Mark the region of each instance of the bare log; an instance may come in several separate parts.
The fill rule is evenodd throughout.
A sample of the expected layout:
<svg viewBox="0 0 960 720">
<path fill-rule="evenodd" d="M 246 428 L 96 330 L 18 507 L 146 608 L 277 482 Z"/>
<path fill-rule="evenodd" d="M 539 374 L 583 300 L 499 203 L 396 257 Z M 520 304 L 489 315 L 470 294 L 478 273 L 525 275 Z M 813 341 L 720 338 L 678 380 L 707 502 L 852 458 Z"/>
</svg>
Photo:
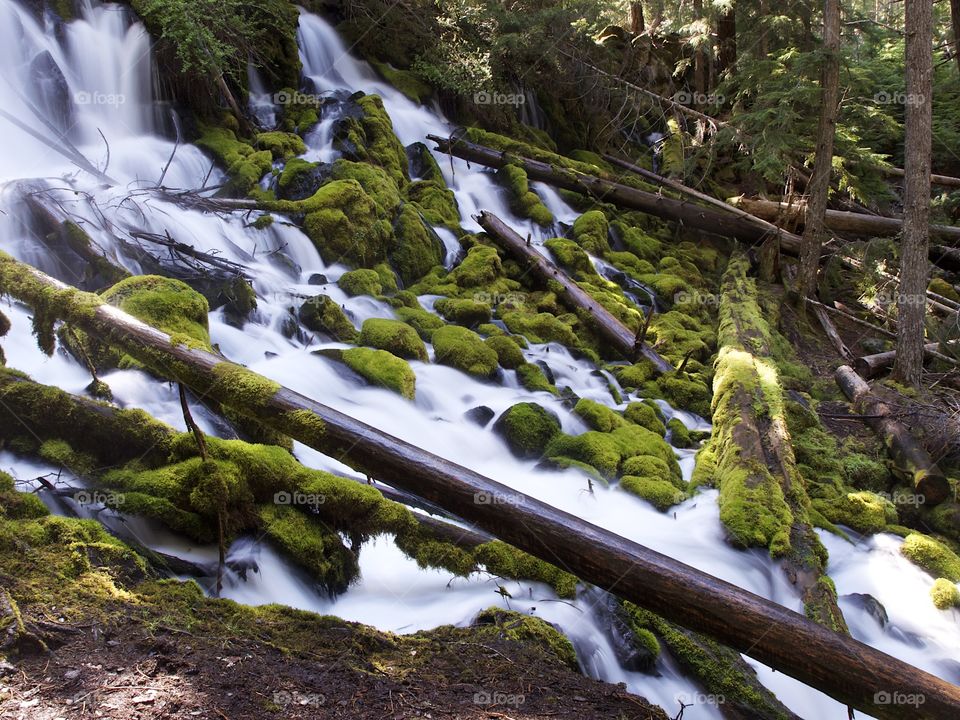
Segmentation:
<svg viewBox="0 0 960 720">
<path fill-rule="evenodd" d="M 575 308 L 582 308 L 589 313 L 598 331 L 609 343 L 626 357 L 635 360 L 639 354 L 650 360 L 660 373 L 669 372 L 674 369 L 673 365 L 658 354 L 646 343 L 639 340 L 638 334 L 629 329 L 555 265 L 530 245 L 497 216 L 483 210 L 476 219 L 489 235 L 510 254 L 532 271 L 542 282 L 558 282 L 563 290 L 561 294 L 564 301 Z"/>
<path fill-rule="evenodd" d="M 914 706 L 876 703 L 877 693 L 923 694 L 925 717 L 951 719 L 960 714 L 960 688 L 849 637 L 834 632 L 781 605 L 755 595 L 400 440 L 208 352 L 174 343 L 169 336 L 102 302 L 99 297 L 73 289 L 0 252 L 0 290 L 30 304 L 38 306 L 144 363 L 158 374 L 191 387 L 200 397 L 211 397 L 368 474 L 439 505 L 505 541 L 548 562 L 558 563 L 570 572 L 681 625 L 710 636 L 847 704 L 880 718 L 916 718 Z"/>
<path fill-rule="evenodd" d="M 902 219 L 827 209 L 826 214 L 826 224 L 831 230 L 859 235 L 880 236 L 894 236 L 901 232 L 903 223 Z M 731 200 L 732 204 L 752 214 L 772 222 L 786 221 L 803 225 L 806 209 L 805 203 L 788 203 L 738 197 Z M 930 225 L 931 236 L 954 241 L 960 240 L 960 227 L 937 225 Z"/>
<path fill-rule="evenodd" d="M 835 326 L 827 314 L 823 306 L 818 305 L 813 307 L 814 313 L 818 319 L 828 338 L 834 346 L 840 356 L 847 360 L 851 359 L 853 356 L 851 352 L 847 347 L 840 336 Z"/>
<path fill-rule="evenodd" d="M 513 162 L 524 169 L 530 179 L 544 182 L 563 189 L 585 194 L 598 200 L 637 210 L 715 234 L 737 238 L 749 243 L 761 242 L 771 234 L 753 223 L 725 212 L 710 209 L 694 203 L 666 197 L 601 178 L 554 166 L 538 160 L 518 157 L 461 139 L 456 140 L 430 135 L 428 139 L 437 143 L 440 151 L 493 168 L 500 168 Z"/>
<path fill-rule="evenodd" d="M 940 186 L 960 188 L 960 178 L 936 174 L 931 174 L 931 184 Z M 903 168 L 885 168 L 881 171 L 888 176 L 902 178 L 906 175 Z"/>
<path fill-rule="evenodd" d="M 850 366 L 841 366 L 836 370 L 835 379 L 842 390 L 875 433 L 884 441 L 894 465 L 894 471 L 921 495 L 925 498 L 925 506 L 934 506 L 946 500 L 952 493 L 949 483 L 941 470 L 904 425 L 894 418 L 890 407 L 873 393 L 867 383 Z"/>
<path fill-rule="evenodd" d="M 853 366 L 857 373 L 865 379 L 872 379 L 891 367 L 894 363 L 896 356 L 896 350 L 868 355 L 855 358 L 853 362 Z M 941 359 L 952 364 L 958 364 L 955 360 L 939 352 L 940 343 L 935 342 L 924 345 L 924 351 L 927 357 Z"/>
</svg>

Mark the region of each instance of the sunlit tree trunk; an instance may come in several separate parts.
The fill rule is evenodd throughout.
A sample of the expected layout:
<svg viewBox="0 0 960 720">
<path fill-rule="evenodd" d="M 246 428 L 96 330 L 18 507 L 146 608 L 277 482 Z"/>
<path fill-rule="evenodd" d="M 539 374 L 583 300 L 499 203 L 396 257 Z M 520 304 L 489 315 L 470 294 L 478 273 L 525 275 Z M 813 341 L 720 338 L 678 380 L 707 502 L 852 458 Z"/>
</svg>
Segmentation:
<svg viewBox="0 0 960 720">
<path fill-rule="evenodd" d="M 924 351 L 924 323 L 926 307 L 925 293 L 929 277 L 928 249 L 931 178 L 932 90 L 932 45 L 933 29 L 932 0 L 905 0 L 906 59 L 905 158 L 903 228 L 900 282 L 898 301 L 898 322 L 897 355 L 892 376 L 899 381 L 917 388 L 920 384 Z"/>
<path fill-rule="evenodd" d="M 631 31 L 635 36 L 645 31 L 645 26 L 642 2 L 630 2 L 631 22 Z"/>
<path fill-rule="evenodd" d="M 951 8 L 951 19 L 953 38 L 953 52 L 955 61 L 960 72 L 960 0 L 951 0 L 950 4 Z"/>
<path fill-rule="evenodd" d="M 733 0 L 729 0 L 729 4 L 721 8 L 717 23 L 717 72 L 718 78 L 725 72 L 732 70 L 736 62 L 737 56 L 736 26 L 735 7 Z"/>
<path fill-rule="evenodd" d="M 839 69 L 840 13 L 838 0 L 824 0 L 823 45 L 824 58 L 821 68 L 821 105 L 814 164 L 808 188 L 808 207 L 800 254 L 799 291 L 800 308 L 805 308 L 805 298 L 816 294 L 820 254 L 825 227 L 825 217 L 831 181 L 833 151 L 839 94 Z"/>
<path fill-rule="evenodd" d="M 705 95 L 708 91 L 708 71 L 704 48 L 703 40 L 698 38 L 698 43 L 694 53 L 694 89 L 698 95 Z M 693 9 L 695 18 L 698 23 L 702 23 L 704 18 L 703 7 L 703 0 L 693 0 Z"/>
</svg>

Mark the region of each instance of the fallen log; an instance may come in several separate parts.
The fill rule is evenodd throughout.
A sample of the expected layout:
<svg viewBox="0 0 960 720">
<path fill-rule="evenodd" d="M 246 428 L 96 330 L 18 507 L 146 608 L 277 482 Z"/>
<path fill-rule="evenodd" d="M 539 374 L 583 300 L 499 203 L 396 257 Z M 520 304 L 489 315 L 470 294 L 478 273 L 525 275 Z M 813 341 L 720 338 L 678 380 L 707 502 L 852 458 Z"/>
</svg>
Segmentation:
<svg viewBox="0 0 960 720">
<path fill-rule="evenodd" d="M 947 187 L 953 187 L 960 188 L 960 178 L 936 174 L 931 174 L 931 184 Z M 903 178 L 906 172 L 901 168 L 884 168 L 883 173 L 889 176 Z"/>
<path fill-rule="evenodd" d="M 801 237 L 767 221 L 730 204 L 689 187 L 681 183 L 649 171 L 641 167 L 605 153 L 602 157 L 608 162 L 619 167 L 635 173 L 648 180 L 673 189 L 681 193 L 719 208 L 724 211 L 746 220 L 775 235 L 788 239 L 788 245 L 799 247 L 801 242 Z"/>
<path fill-rule="evenodd" d="M 573 308 L 582 308 L 588 312 L 598 332 L 617 350 L 630 360 L 636 360 L 641 354 L 652 362 L 659 373 L 674 371 L 673 365 L 658 354 L 646 342 L 638 342 L 640 337 L 621 322 L 585 291 L 563 271 L 551 262 L 495 215 L 482 210 L 476 218 L 481 227 L 502 247 L 544 283 L 558 283 L 562 289 L 561 298 Z"/>
<path fill-rule="evenodd" d="M 929 256 L 932 262 L 942 268 L 954 271 L 960 271 L 960 249 L 957 249 L 941 245 L 931 245 L 929 252 Z"/>
<path fill-rule="evenodd" d="M 719 349 L 714 382 L 713 417 L 714 429 L 707 452 L 715 466 L 714 475 L 720 491 L 720 518 L 733 545 L 743 547 L 766 547 L 779 560 L 788 578 L 800 593 L 808 617 L 838 632 L 848 632 L 832 583 L 827 581 L 823 549 L 808 516 L 809 500 L 791 448 L 784 409 L 783 395 L 773 355 L 773 334 L 760 308 L 756 283 L 748 274 L 751 262 L 739 251 L 732 256 L 720 284 L 718 345 Z"/>
<path fill-rule="evenodd" d="M 841 357 L 847 360 L 851 359 L 853 355 L 840 336 L 835 326 L 827 314 L 823 306 L 814 306 L 813 310 L 825 333 Z"/>
<path fill-rule="evenodd" d="M 896 356 L 896 350 L 857 357 L 853 361 L 853 369 L 866 380 L 872 379 L 891 367 L 894 363 Z M 953 359 L 938 352 L 940 346 L 939 342 L 925 344 L 924 351 L 926 356 L 956 363 Z"/>
<path fill-rule="evenodd" d="M 531 180 L 541 181 L 560 188 L 588 195 L 598 200 L 637 210 L 722 236 L 734 237 L 749 243 L 761 242 L 771 235 L 770 231 L 761 228 L 745 219 L 689 202 L 670 198 L 597 177 L 575 172 L 569 169 L 556 167 L 541 161 L 515 156 L 461 139 L 452 139 L 429 135 L 427 139 L 436 143 L 440 151 L 493 168 L 499 168 L 512 163 L 523 168 Z M 793 243 L 787 238 L 784 245 L 793 248 Z M 791 252 L 798 252 L 798 247 Z"/>
<path fill-rule="evenodd" d="M 895 473 L 903 479 L 923 497 L 925 506 L 932 507 L 946 500 L 952 493 L 950 485 L 941 470 L 903 424 L 894 418 L 890 407 L 873 393 L 867 383 L 850 366 L 840 366 L 835 373 L 835 379 L 858 413 L 865 416 L 864 420 L 883 441 L 893 462 Z"/>
<path fill-rule="evenodd" d="M 858 235 L 879 236 L 895 236 L 902 231 L 902 220 L 898 218 L 891 218 L 827 209 L 825 221 L 828 228 L 837 232 L 844 232 Z M 775 222 L 787 221 L 803 225 L 806 208 L 805 203 L 787 203 L 747 198 L 741 196 L 730 200 L 734 206 L 768 221 Z M 960 227 L 937 225 L 930 225 L 931 236 L 956 241 L 960 240 Z"/>
<path fill-rule="evenodd" d="M 875 698 L 882 693 L 924 696 L 923 715 L 932 718 L 955 718 L 960 712 L 960 688 L 860 642 L 826 628 L 785 607 L 741 589 L 382 432 L 204 350 L 174 343 L 169 336 L 102 302 L 99 297 L 69 287 L 0 252 L 0 291 L 70 323 L 138 360 L 160 375 L 189 386 L 201 397 L 211 397 L 368 474 L 439 505 L 505 541 L 681 625 L 710 636 L 849 705 L 880 718 L 916 718 L 914 706 L 878 703 Z"/>
</svg>

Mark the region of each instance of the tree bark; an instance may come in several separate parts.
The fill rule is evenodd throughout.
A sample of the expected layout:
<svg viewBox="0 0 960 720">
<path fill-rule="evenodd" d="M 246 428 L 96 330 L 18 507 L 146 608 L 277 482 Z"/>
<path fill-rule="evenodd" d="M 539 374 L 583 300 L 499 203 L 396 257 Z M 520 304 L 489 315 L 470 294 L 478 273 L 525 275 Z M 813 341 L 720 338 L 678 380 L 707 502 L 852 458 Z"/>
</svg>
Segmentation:
<svg viewBox="0 0 960 720">
<path fill-rule="evenodd" d="M 929 280 L 930 265 L 928 261 L 932 125 L 932 58 L 931 45 L 933 33 L 932 0 L 905 0 L 906 73 L 904 213 L 898 312 L 897 355 L 893 371 L 894 378 L 913 387 L 919 387 L 922 374 L 926 288 Z"/>
<path fill-rule="evenodd" d="M 835 379 L 858 413 L 865 415 L 865 421 L 884 442 L 893 461 L 894 472 L 920 495 L 924 497 L 924 505 L 930 507 L 937 505 L 952 495 L 950 484 L 940 469 L 903 424 L 895 419 L 889 406 L 873 394 L 868 384 L 850 366 L 841 366 L 836 370 Z"/>
<path fill-rule="evenodd" d="M 659 373 L 674 371 L 673 364 L 658 355 L 647 343 L 637 342 L 640 336 L 622 323 L 557 267 L 496 216 L 483 210 L 477 218 L 478 222 L 493 239 L 511 255 L 526 266 L 532 273 L 544 283 L 558 282 L 562 288 L 561 298 L 570 306 L 586 310 L 600 335 L 625 357 L 634 361 L 641 355 L 651 361 Z"/>
<path fill-rule="evenodd" d="M 857 373 L 867 380 L 872 379 L 883 373 L 887 369 L 893 366 L 896 356 L 896 350 L 891 350 L 886 352 L 863 356 L 855 358 L 853 362 L 853 366 Z M 925 355 L 933 356 L 939 348 L 939 343 L 927 343 L 924 347 Z"/>
<path fill-rule="evenodd" d="M 695 91 L 698 95 L 705 96 L 709 90 L 709 70 L 706 55 L 704 49 L 705 40 L 703 36 L 703 30 L 700 31 L 701 36 L 698 40 L 697 45 L 694 51 L 694 87 Z M 701 24 L 704 22 L 703 0 L 693 0 L 693 12 L 695 20 Z"/>
<path fill-rule="evenodd" d="M 798 278 L 798 291 L 801 298 L 812 297 L 816 294 L 822 242 L 826 232 L 825 215 L 831 183 L 833 152 L 839 92 L 839 67 L 840 17 L 839 0 L 824 0 L 823 51 L 824 57 L 821 68 L 821 105 L 814 164 L 808 188 L 809 202 L 800 253 L 800 264 Z M 800 308 L 805 309 L 805 301 L 800 299 Z"/>
<path fill-rule="evenodd" d="M 732 72 L 737 61 L 737 44 L 736 9 L 734 0 L 729 0 L 729 7 L 718 16 L 717 25 L 717 54 L 718 76 L 726 72 Z"/>
<path fill-rule="evenodd" d="M 643 8 L 642 2 L 636 1 L 630 2 L 631 24 L 630 29 L 632 34 L 638 35 L 644 32 L 645 26 Z"/>
<path fill-rule="evenodd" d="M 930 718 L 955 718 L 960 712 L 960 688 L 849 637 L 834 632 L 781 605 L 745 591 L 418 448 L 279 385 L 211 353 L 171 342 L 171 337 L 102 302 L 100 298 L 71 288 L 0 252 L 0 290 L 28 304 L 38 305 L 146 364 L 158 374 L 191 387 L 197 393 L 236 408 L 286 434 L 387 483 L 438 504 L 517 547 L 666 618 L 714 638 L 847 704 L 879 718 L 911 718 L 916 716 L 913 706 L 875 703 L 877 692 L 924 695 L 923 713 Z"/>
<path fill-rule="evenodd" d="M 903 232 L 904 222 L 901 218 L 892 218 L 828 209 L 825 213 L 826 226 L 833 231 L 868 236 L 894 236 Z M 777 224 L 795 223 L 799 225 L 805 225 L 807 210 L 805 203 L 787 203 L 740 197 L 730 199 L 732 204 L 754 215 Z M 952 241 L 960 241 L 960 227 L 937 225 L 929 225 L 929 232 L 933 236 Z"/>
<path fill-rule="evenodd" d="M 951 25 L 953 37 L 953 51 L 954 59 L 957 65 L 958 71 L 960 71 L 960 0 L 950 0 L 951 21 Z"/>
</svg>

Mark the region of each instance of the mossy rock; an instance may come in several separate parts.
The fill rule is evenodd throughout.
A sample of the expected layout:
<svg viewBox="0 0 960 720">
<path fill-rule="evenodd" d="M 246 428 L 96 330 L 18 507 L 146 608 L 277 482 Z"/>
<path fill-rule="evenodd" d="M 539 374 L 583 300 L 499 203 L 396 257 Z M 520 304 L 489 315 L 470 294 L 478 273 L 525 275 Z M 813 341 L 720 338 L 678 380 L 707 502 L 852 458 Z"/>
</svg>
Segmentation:
<svg viewBox="0 0 960 720">
<path fill-rule="evenodd" d="M 345 272 L 338 281 L 338 285 L 347 295 L 352 297 L 364 295 L 375 296 L 381 295 L 383 291 L 380 275 L 375 270 L 369 269 L 359 269 Z"/>
<path fill-rule="evenodd" d="M 388 246 L 392 236 L 392 225 L 380 216 L 375 202 L 355 179 L 330 182 L 322 187 L 308 200 L 287 205 L 282 202 L 276 203 L 275 210 L 281 212 L 305 212 L 304 227 L 306 233 L 314 243 L 327 263 L 346 262 L 363 267 L 370 267 L 386 259 Z"/>
<path fill-rule="evenodd" d="M 418 360 L 426 362 L 428 358 L 426 347 L 414 328 L 399 320 L 371 318 L 364 321 L 358 340 L 358 344 L 386 350 L 401 358 Z"/>
<path fill-rule="evenodd" d="M 669 442 L 675 447 L 684 449 L 693 447 L 695 443 L 692 438 L 688 429 L 679 419 L 673 418 L 667 424 L 667 428 L 670 432 Z"/>
<path fill-rule="evenodd" d="M 278 160 L 287 160 L 306 153 L 306 147 L 302 138 L 298 134 L 278 131 L 260 132 L 255 137 L 255 144 L 258 149 L 264 149 L 270 151 L 273 159 Z"/>
<path fill-rule="evenodd" d="M 548 239 L 544 244 L 552 253 L 560 265 L 566 269 L 577 278 L 590 278 L 595 279 L 598 275 L 590 259 L 584 250 L 575 242 L 561 238 Z"/>
<path fill-rule="evenodd" d="M 358 332 L 341 307 L 334 301 L 326 295 L 319 295 L 307 300 L 299 309 L 299 318 L 305 327 L 313 331 L 326 333 L 336 340 L 349 343 L 356 343 L 358 336 Z"/>
<path fill-rule="evenodd" d="M 405 190 L 406 199 L 417 207 L 427 221 L 433 225 L 440 225 L 456 230 L 460 224 L 460 213 L 454 192 L 446 187 L 441 175 L 439 180 L 433 181 L 424 180 L 412 182 Z"/>
<path fill-rule="evenodd" d="M 628 405 L 623 414 L 626 419 L 631 422 L 641 426 L 662 436 L 666 434 L 666 428 L 664 424 L 662 414 L 656 406 L 643 402 L 635 402 Z"/>
<path fill-rule="evenodd" d="M 559 395 L 558 389 L 550 381 L 538 364 L 525 362 L 516 368 L 519 382 L 526 389 L 532 392 L 546 391 L 554 395 Z"/>
<path fill-rule="evenodd" d="M 321 163 L 307 161 L 300 158 L 295 158 L 288 161 L 285 165 L 277 180 L 277 194 L 279 198 L 294 201 L 303 200 L 313 196 L 324 182 L 324 171 Z"/>
<path fill-rule="evenodd" d="M 23 520 L 40 518 L 49 515 L 49 511 L 37 495 L 30 493 L 23 493 L 16 490 L 13 478 L 7 473 L 0 471 L 0 517 Z"/>
<path fill-rule="evenodd" d="M 365 348 L 351 348 L 343 351 L 342 356 L 343 361 L 353 370 L 373 384 L 393 391 L 408 399 L 414 399 L 415 393 L 416 375 L 408 363 L 389 352 L 384 350 Z"/>
<path fill-rule="evenodd" d="M 374 201 L 382 217 L 393 217 L 401 204 L 401 198 L 397 183 L 382 167 L 365 162 L 354 162 L 340 158 L 331 165 L 329 176 L 334 180 L 355 180 Z"/>
<path fill-rule="evenodd" d="M 960 557 L 945 544 L 926 535 L 918 533 L 911 533 L 904 541 L 901 547 L 901 553 L 913 562 L 936 578 L 945 578 L 953 583 L 960 582 Z"/>
<path fill-rule="evenodd" d="M 947 610 L 956 607 L 960 607 L 960 592 L 954 583 L 947 579 L 943 578 L 938 578 L 931 589 L 930 594 L 934 604 L 939 610 Z"/>
<path fill-rule="evenodd" d="M 685 493 L 668 481 L 653 477 L 626 475 L 621 479 L 620 485 L 622 489 L 647 501 L 662 512 L 679 503 L 685 499 Z"/>
<path fill-rule="evenodd" d="M 472 375 L 482 378 L 490 378 L 496 373 L 499 366 L 497 352 L 491 348 L 475 333 L 463 327 L 448 325 L 434 331 L 432 337 L 437 363 L 450 366 Z"/>
<path fill-rule="evenodd" d="M 436 266 L 442 263 L 443 257 L 442 244 L 434 231 L 425 224 L 416 205 L 408 203 L 403 206 L 394 226 L 395 241 L 390 252 L 390 259 L 403 281 L 408 285 L 416 282 Z"/>
<path fill-rule="evenodd" d="M 591 429 L 603 432 L 610 432 L 617 428 L 627 425 L 627 421 L 620 415 L 605 405 L 585 398 L 579 400 L 574 408 L 574 413 L 584 420 Z"/>
<path fill-rule="evenodd" d="M 448 278 L 460 288 L 486 288 L 499 279 L 504 273 L 502 262 L 496 248 L 485 245 L 475 245 L 468 250 L 467 254 L 457 267 L 450 271 Z"/>
<path fill-rule="evenodd" d="M 656 378 L 658 374 L 657 369 L 650 360 L 643 358 L 632 364 L 628 365 L 621 365 L 613 366 L 609 368 L 622 387 L 627 390 L 635 390 L 641 388 L 648 382 Z"/>
<path fill-rule="evenodd" d="M 512 337 L 504 335 L 489 337 L 484 340 L 485 344 L 496 352 L 500 366 L 506 369 L 516 369 L 525 363 L 525 359 L 521 348 Z"/>
<path fill-rule="evenodd" d="M 624 460 L 622 467 L 622 476 L 635 476 L 669 480 L 676 487 L 682 486 L 682 479 L 677 478 L 673 472 L 670 464 L 661 458 L 650 455 L 637 455 Z"/>
<path fill-rule="evenodd" d="M 609 226 L 607 219 L 603 212 L 599 210 L 592 210 L 580 216 L 573 224 L 573 234 L 577 244 L 585 251 L 595 256 L 602 257 L 610 250 L 608 238 Z"/>
<path fill-rule="evenodd" d="M 103 300 L 144 322 L 151 325 L 192 346 L 210 350 L 210 340 L 208 326 L 209 305 L 204 297 L 179 280 L 150 275 L 128 277 L 102 293 Z"/>
<path fill-rule="evenodd" d="M 503 315 L 502 320 L 512 333 L 526 337 L 531 343 L 539 343 L 558 342 L 570 348 L 576 348 L 580 346 L 579 340 L 570 325 L 566 324 L 550 313 L 544 312 L 534 314 L 520 311 L 510 311 Z"/>
<path fill-rule="evenodd" d="M 494 607 L 481 612 L 473 622 L 474 626 L 489 626 L 496 631 L 496 637 L 523 643 L 536 643 L 552 654 L 568 667 L 574 670 L 578 669 L 577 658 L 572 644 L 559 630 L 542 619 Z"/>
<path fill-rule="evenodd" d="M 396 275 L 388 263 L 380 263 L 373 268 L 379 277 L 383 293 L 387 295 L 394 295 L 399 291 L 399 287 Z"/>
<path fill-rule="evenodd" d="M 230 179 L 227 188 L 244 195 L 253 189 L 272 168 L 273 156 L 270 150 L 257 151 L 253 146 L 238 139 L 232 130 L 221 127 L 201 127 L 202 133 L 196 142 L 197 146 L 210 152 L 226 172 Z"/>
<path fill-rule="evenodd" d="M 670 469 L 670 477 L 678 481 L 680 477 L 679 466 L 670 446 L 657 434 L 637 425 L 626 424 L 609 432 L 589 431 L 578 436 L 562 435 L 555 437 L 547 448 L 546 453 L 551 459 L 566 458 L 582 462 L 593 467 L 605 477 L 612 478 L 617 476 L 623 462 L 628 458 L 636 456 L 650 456 L 661 459 Z"/>
<path fill-rule="evenodd" d="M 386 63 L 371 61 L 371 64 L 381 76 L 386 81 L 415 103 L 422 104 L 432 96 L 433 88 L 411 71 L 397 69 Z"/>
<path fill-rule="evenodd" d="M 841 458 L 840 467 L 844 482 L 848 485 L 858 489 L 869 490 L 876 492 L 885 492 L 889 487 L 892 477 L 886 465 L 861 453 L 853 453 Z"/>
<path fill-rule="evenodd" d="M 406 150 L 394 134 L 392 122 L 383 105 L 381 98 L 375 95 L 364 95 L 359 97 L 354 96 L 359 116 L 349 114 L 337 124 L 334 131 L 335 147 L 341 151 L 347 159 L 373 163 L 385 169 L 399 187 L 409 180 Z"/>
<path fill-rule="evenodd" d="M 670 372 L 658 378 L 657 384 L 663 395 L 674 407 L 692 412 L 704 417 L 709 418 L 711 414 L 711 402 L 713 394 L 707 383 L 691 374 L 684 374 L 676 372 Z"/>
<path fill-rule="evenodd" d="M 559 420 L 554 414 L 538 404 L 529 402 L 513 405 L 498 418 L 493 427 L 494 431 L 504 438 L 514 455 L 518 457 L 528 459 L 541 457 L 549 441 L 559 433 L 561 428 Z"/>
<path fill-rule="evenodd" d="M 458 299 L 444 298 L 436 301 L 433 308 L 448 321 L 470 327 L 489 322 L 493 314 L 488 303 L 467 299 Z"/>
<path fill-rule="evenodd" d="M 812 499 L 813 506 L 828 520 L 832 523 L 845 525 L 859 532 L 870 534 L 880 532 L 889 524 L 896 524 L 898 520 L 896 508 L 890 500 L 868 491 L 844 493 L 832 500 Z"/>
<path fill-rule="evenodd" d="M 479 562 L 483 564 L 490 573 L 503 577 L 532 580 L 550 585 L 561 598 L 574 598 L 578 579 L 573 575 L 560 569 L 553 565 L 521 551 L 499 540 L 493 540 L 476 548 L 475 554 Z"/>
<path fill-rule="evenodd" d="M 419 306 L 415 308 L 401 307 L 394 310 L 399 319 L 414 328 L 421 338 L 426 341 L 431 341 L 434 331 L 447 325 L 443 320 L 432 313 Z"/>
<path fill-rule="evenodd" d="M 648 263 L 654 263 L 658 261 L 662 253 L 662 243 L 638 227 L 632 226 L 619 222 L 613 222 L 611 226 L 615 235 L 629 252 L 640 261 Z M 671 293 L 664 297 L 672 297 Z"/>
<path fill-rule="evenodd" d="M 553 214 L 542 202 L 538 195 L 530 189 L 527 175 L 523 168 L 511 163 L 500 168 L 497 172 L 497 176 L 509 191 L 511 208 L 517 215 L 530 219 L 542 226 L 550 226 L 554 221 Z"/>
<path fill-rule="evenodd" d="M 954 286 L 942 278 L 937 277 L 931 280 L 928 287 L 929 291 L 954 301 L 960 303 L 960 295 Z"/>
</svg>

